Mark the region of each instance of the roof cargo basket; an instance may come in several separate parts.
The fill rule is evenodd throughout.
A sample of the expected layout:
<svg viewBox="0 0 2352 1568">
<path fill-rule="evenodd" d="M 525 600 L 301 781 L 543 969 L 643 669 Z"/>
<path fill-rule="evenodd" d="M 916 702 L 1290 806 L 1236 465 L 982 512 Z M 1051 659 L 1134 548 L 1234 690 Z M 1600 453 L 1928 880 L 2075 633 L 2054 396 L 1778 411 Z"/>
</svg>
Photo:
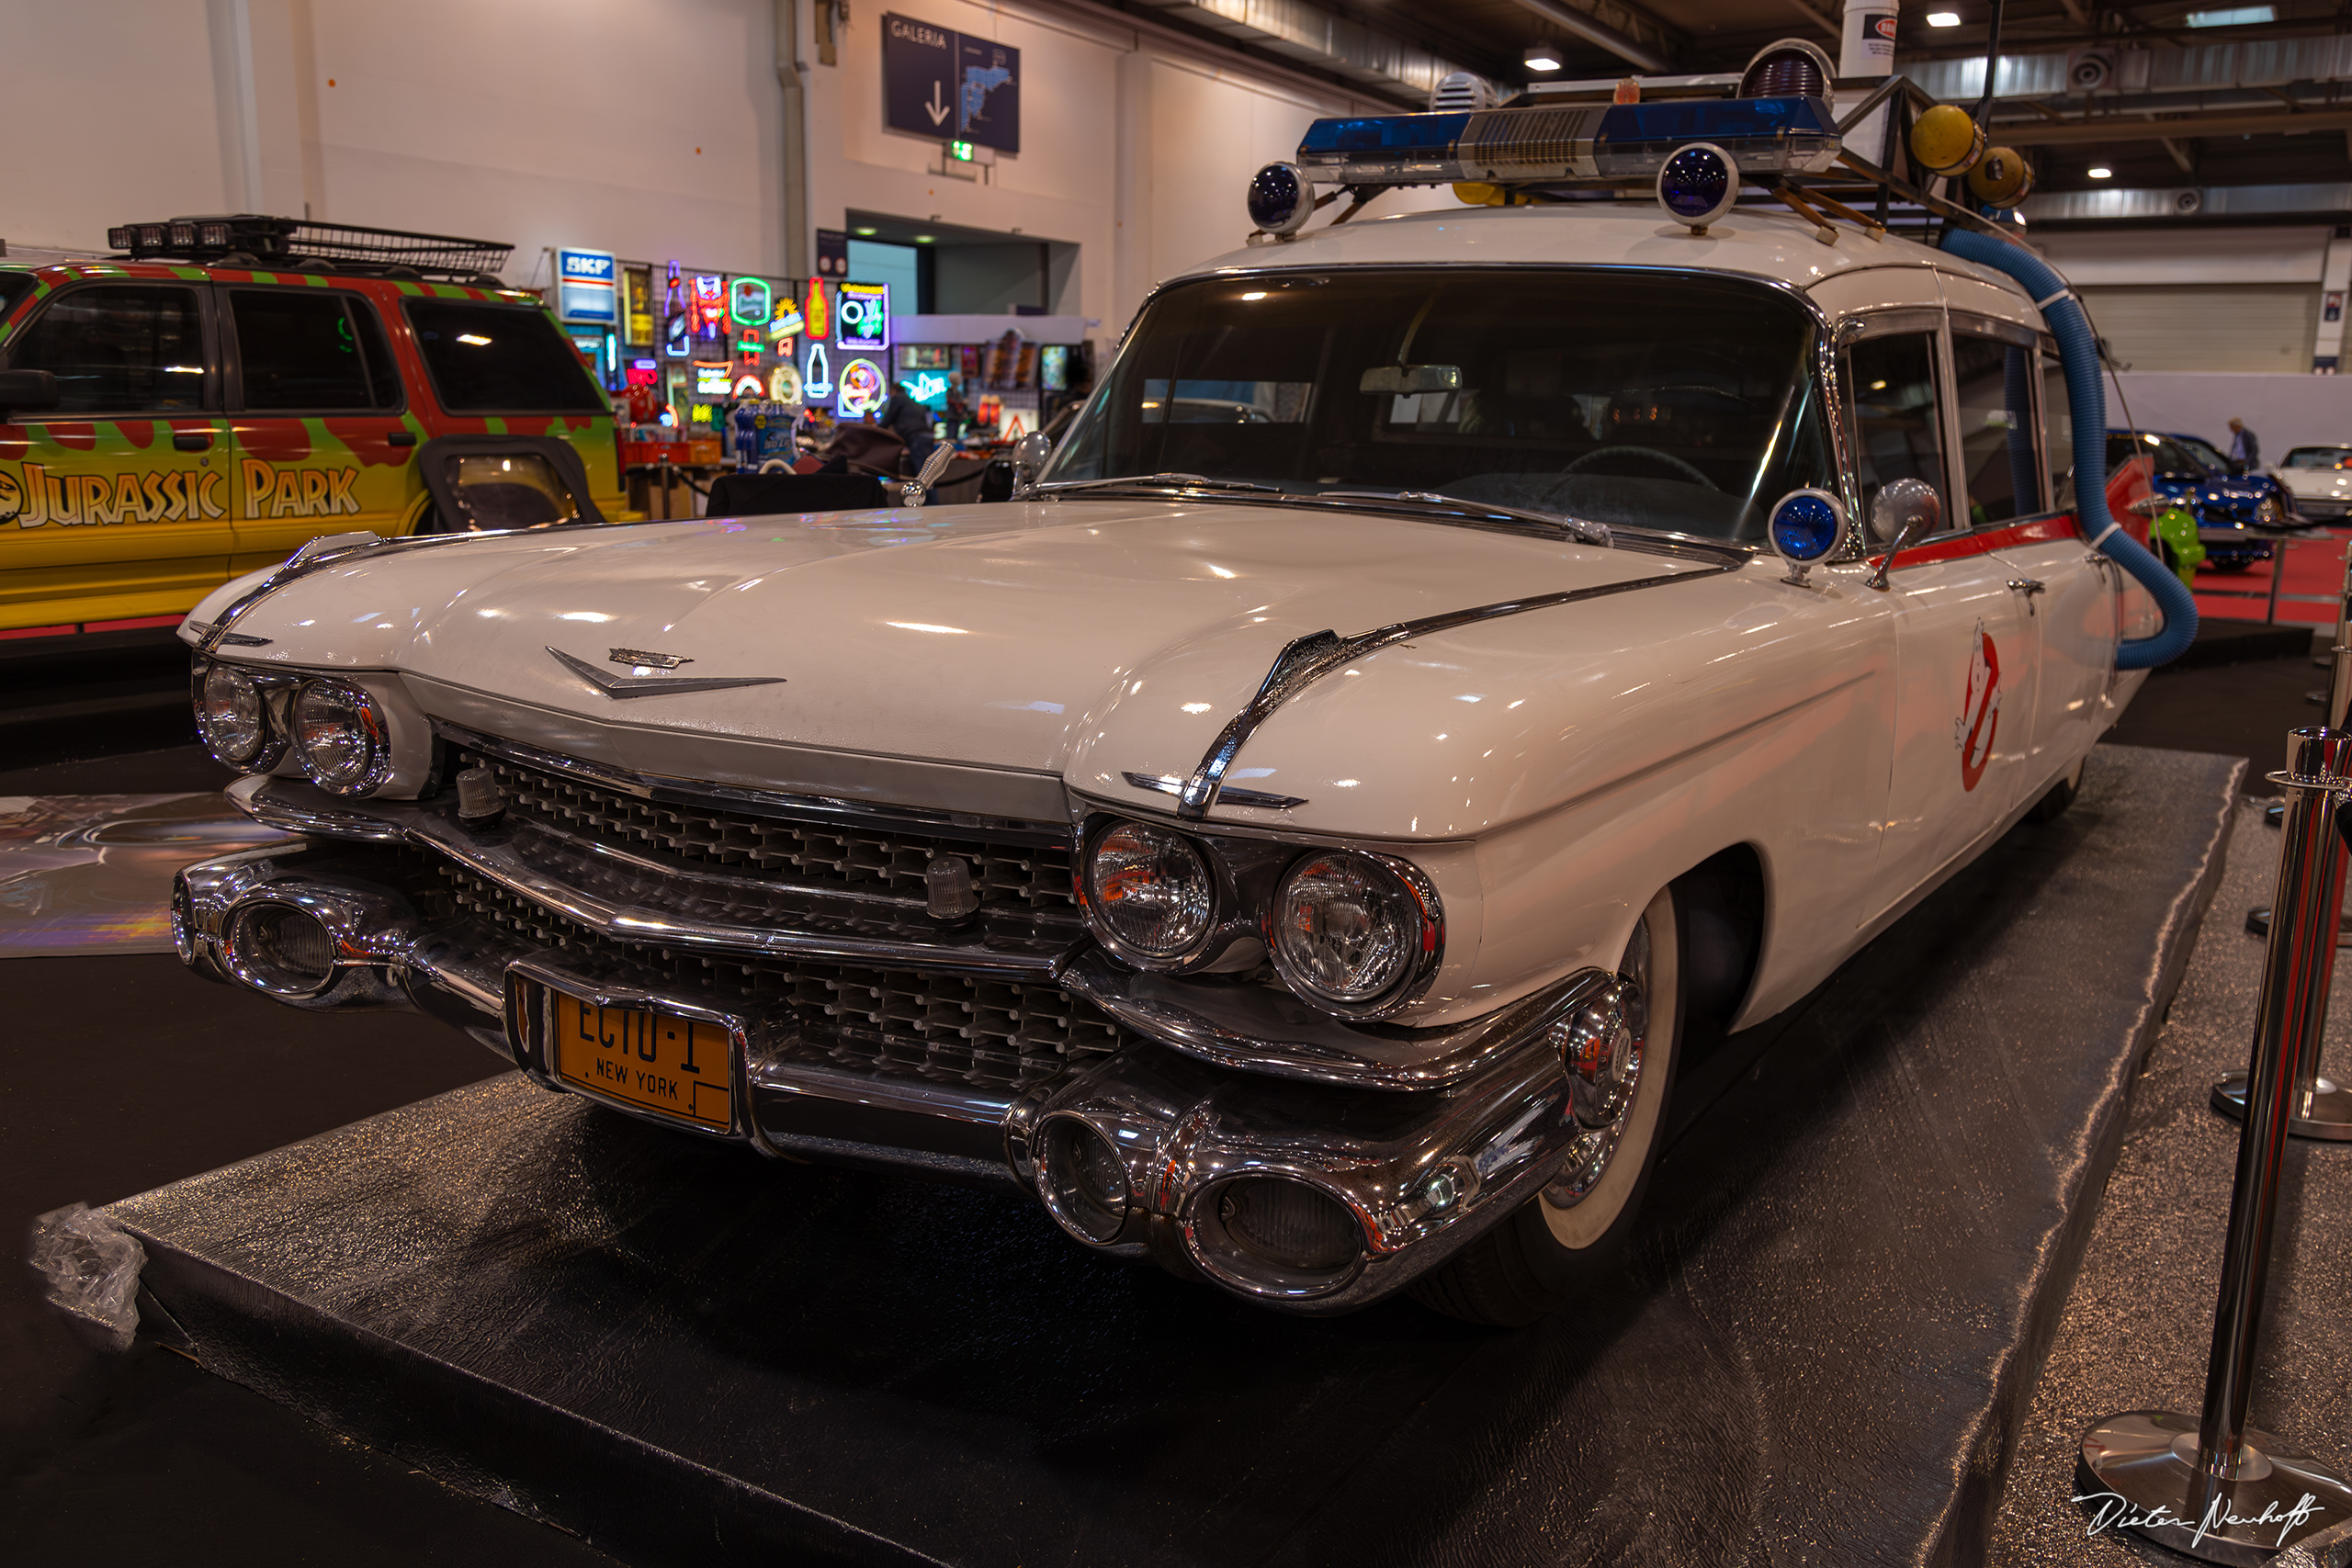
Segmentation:
<svg viewBox="0 0 2352 1568">
<path fill-rule="evenodd" d="M 133 259 L 172 259 L 202 262 L 242 262 L 279 270 L 317 270 L 443 278 L 503 287 L 496 275 L 513 253 L 513 243 L 253 214 L 187 218 L 110 228 L 107 242 L 115 250 Z"/>
</svg>

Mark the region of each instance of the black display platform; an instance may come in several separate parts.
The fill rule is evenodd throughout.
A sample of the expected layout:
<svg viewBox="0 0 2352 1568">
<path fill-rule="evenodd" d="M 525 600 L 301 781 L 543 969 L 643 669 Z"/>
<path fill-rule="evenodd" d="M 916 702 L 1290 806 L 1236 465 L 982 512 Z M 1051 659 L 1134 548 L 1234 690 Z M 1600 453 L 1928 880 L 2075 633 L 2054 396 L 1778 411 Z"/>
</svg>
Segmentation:
<svg viewBox="0 0 2352 1568">
<path fill-rule="evenodd" d="M 2013 834 L 1849 964 L 1800 1010 L 1735 1042 L 1679 1110 L 1689 1127 L 1660 1167 L 1634 1260 L 1623 1279 L 1530 1330 L 1490 1335 L 1396 1301 L 1339 1321 L 1284 1319 L 1146 1269 L 1091 1258 L 1017 1197 L 779 1164 L 644 1126 L 503 1077 L 113 1205 L 147 1244 L 151 1296 L 204 1364 L 466 1488 L 581 1534 L 629 1562 L 1305 1563 L 1978 1562 L 2020 1416 L 2116 1150 L 2127 1088 L 2171 995 L 2222 861 L 2240 761 L 2103 747 L 2068 818 Z"/>
</svg>

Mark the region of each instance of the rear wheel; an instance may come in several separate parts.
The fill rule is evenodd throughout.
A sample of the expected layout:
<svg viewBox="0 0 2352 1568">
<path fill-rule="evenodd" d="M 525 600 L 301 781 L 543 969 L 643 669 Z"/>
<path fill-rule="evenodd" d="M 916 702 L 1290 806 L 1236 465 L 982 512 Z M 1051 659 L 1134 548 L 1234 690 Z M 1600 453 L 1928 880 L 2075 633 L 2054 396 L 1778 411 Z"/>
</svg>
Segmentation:
<svg viewBox="0 0 2352 1568">
<path fill-rule="evenodd" d="M 1618 1268 L 1661 1145 L 1665 1110 L 1684 1031 L 1686 956 L 1683 927 L 1672 887 L 1649 901 L 1629 941 L 1618 971 L 1634 980 L 1645 1001 L 1630 1054 L 1614 1070 L 1622 1108 L 1607 1126 L 1584 1132 L 1562 1168 L 1544 1190 L 1410 1288 L 1418 1301 L 1448 1315 L 1487 1325 L 1516 1326 L 1531 1323 L 1569 1302 L 1585 1285 Z"/>
<path fill-rule="evenodd" d="M 2026 819 L 2032 822 L 2048 822 L 2063 815 L 2076 798 L 2086 763 L 2086 759 L 2078 759 L 2070 771 L 2060 778 L 2027 813 Z"/>
</svg>

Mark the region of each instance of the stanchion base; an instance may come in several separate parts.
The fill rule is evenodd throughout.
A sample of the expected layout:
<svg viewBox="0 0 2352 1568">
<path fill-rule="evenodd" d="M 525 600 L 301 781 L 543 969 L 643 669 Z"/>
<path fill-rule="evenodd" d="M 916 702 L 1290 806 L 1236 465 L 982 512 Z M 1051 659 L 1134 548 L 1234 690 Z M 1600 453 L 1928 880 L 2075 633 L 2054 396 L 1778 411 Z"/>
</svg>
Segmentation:
<svg viewBox="0 0 2352 1568">
<path fill-rule="evenodd" d="M 2352 1487 L 2317 1461 L 2273 1436 L 2247 1427 L 2239 1456 L 2239 1478 L 2221 1483 L 2211 1502 L 2191 1506 L 2199 1418 L 2170 1412 L 2141 1411 L 2114 1416 L 2095 1426 L 2082 1439 L 2076 1501 L 2088 1509 L 2095 1529 L 2122 1529 L 2202 1561 L 2256 1568 L 2301 1540 L 2352 1517 Z"/>
<path fill-rule="evenodd" d="M 2325 1141 L 2352 1141 L 2352 1094 L 2324 1077 L 2318 1078 L 2311 1093 L 2303 1097 L 2291 1116 L 2289 1131 L 2295 1136 Z M 2243 1122 L 2245 1113 L 2246 1075 L 2242 1069 L 2222 1075 L 2211 1091 L 2211 1107 L 2225 1116 Z"/>
<path fill-rule="evenodd" d="M 2249 933 L 2267 938 L 2268 933 L 2271 911 L 2268 906 L 2252 908 L 2246 916 L 2245 928 Z M 2337 944 L 2339 949 L 2352 947 L 2352 911 L 2339 917 L 2339 928 Z"/>
</svg>

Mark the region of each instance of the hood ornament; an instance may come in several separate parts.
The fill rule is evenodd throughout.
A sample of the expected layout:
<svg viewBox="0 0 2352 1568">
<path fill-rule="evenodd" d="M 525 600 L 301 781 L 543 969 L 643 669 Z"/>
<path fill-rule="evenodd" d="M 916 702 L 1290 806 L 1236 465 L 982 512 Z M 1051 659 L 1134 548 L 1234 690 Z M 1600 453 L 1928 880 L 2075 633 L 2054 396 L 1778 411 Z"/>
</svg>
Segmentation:
<svg viewBox="0 0 2352 1568">
<path fill-rule="evenodd" d="M 626 699 L 662 694 L 679 694 L 784 682 L 783 677 L 688 677 L 610 674 L 590 662 L 548 645 L 545 650 L 610 699 Z M 613 649 L 612 662 L 631 662 L 636 670 L 673 667 L 692 660 L 669 655 L 650 655 L 628 649 Z"/>
<path fill-rule="evenodd" d="M 673 670 L 684 664 L 695 661 L 689 657 L 622 648 L 613 648 L 608 652 L 607 662 L 632 666 L 639 670 L 652 668 Z"/>
</svg>

